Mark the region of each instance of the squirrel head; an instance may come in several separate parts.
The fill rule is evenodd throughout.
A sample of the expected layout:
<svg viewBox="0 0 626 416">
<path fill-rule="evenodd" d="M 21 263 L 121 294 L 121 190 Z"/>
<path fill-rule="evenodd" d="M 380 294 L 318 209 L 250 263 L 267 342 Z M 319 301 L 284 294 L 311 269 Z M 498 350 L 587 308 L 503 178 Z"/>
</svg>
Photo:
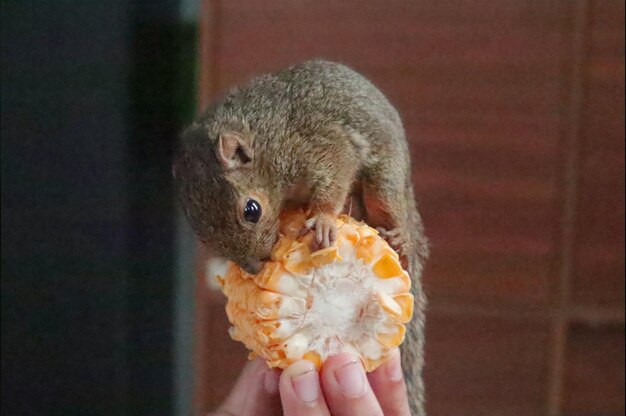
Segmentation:
<svg viewBox="0 0 626 416">
<path fill-rule="evenodd" d="M 173 174 L 178 188 L 180 201 L 192 228 L 200 240 L 217 253 L 227 259 L 235 262 L 248 272 L 255 273 L 259 271 L 264 261 L 268 259 L 272 248 L 278 237 L 278 222 L 280 210 L 278 195 L 272 195 L 272 188 L 266 178 L 266 173 L 257 168 L 253 147 L 253 138 L 249 132 L 221 128 L 216 131 L 207 131 L 206 125 L 194 125 L 183 133 L 182 145 L 174 161 Z"/>
</svg>

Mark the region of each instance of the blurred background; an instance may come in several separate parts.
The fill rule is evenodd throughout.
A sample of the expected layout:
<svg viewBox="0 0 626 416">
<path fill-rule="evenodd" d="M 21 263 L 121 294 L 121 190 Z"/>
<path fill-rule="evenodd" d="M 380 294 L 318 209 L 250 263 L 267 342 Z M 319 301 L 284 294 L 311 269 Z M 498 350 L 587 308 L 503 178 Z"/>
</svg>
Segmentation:
<svg viewBox="0 0 626 416">
<path fill-rule="evenodd" d="M 198 112 L 228 88 L 256 75 L 318 56 L 348 64 L 377 84 L 401 112 L 412 148 L 415 187 L 433 251 L 423 279 L 430 301 L 427 325 L 426 381 L 429 415 L 506 416 L 619 416 L 624 415 L 624 2 L 619 0 L 367 1 L 244 0 L 62 1 L 1 1 L 2 264 L 2 414 L 119 414 L 180 415 L 201 414 L 223 401 L 246 359 L 245 349 L 228 338 L 223 296 L 207 284 L 207 253 L 197 245 L 177 207 L 170 180 L 170 162 L 178 131 Z"/>
</svg>

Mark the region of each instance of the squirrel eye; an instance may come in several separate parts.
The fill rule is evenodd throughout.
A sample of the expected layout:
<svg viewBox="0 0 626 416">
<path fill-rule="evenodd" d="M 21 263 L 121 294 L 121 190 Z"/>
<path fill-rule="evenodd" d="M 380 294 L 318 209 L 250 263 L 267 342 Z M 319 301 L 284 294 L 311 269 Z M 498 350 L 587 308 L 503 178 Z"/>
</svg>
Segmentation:
<svg viewBox="0 0 626 416">
<path fill-rule="evenodd" d="M 253 199 L 248 199 L 244 208 L 243 215 L 244 219 L 249 222 L 253 223 L 257 223 L 261 217 L 262 211 L 261 205 L 257 201 Z"/>
</svg>

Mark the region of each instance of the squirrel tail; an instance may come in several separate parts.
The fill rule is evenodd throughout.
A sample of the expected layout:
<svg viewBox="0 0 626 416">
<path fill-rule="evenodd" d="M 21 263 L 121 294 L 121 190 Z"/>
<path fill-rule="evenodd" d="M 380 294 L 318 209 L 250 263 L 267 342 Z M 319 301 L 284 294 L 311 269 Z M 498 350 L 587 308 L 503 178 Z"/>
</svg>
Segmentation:
<svg viewBox="0 0 626 416">
<path fill-rule="evenodd" d="M 429 255 L 428 242 L 425 236 L 421 217 L 417 209 L 417 205 L 414 195 L 412 183 L 409 179 L 406 185 L 405 192 L 407 204 L 408 222 L 410 229 L 410 236 L 412 244 L 412 249 L 408 259 L 409 272 L 412 282 L 411 291 L 414 297 L 414 316 L 412 322 L 407 326 L 406 341 L 401 345 L 402 357 L 402 366 L 406 382 L 412 416 L 426 416 L 424 405 L 425 401 L 425 391 L 422 373 L 424 361 L 425 325 L 425 313 L 427 302 L 421 281 L 421 277 L 424 263 Z"/>
</svg>

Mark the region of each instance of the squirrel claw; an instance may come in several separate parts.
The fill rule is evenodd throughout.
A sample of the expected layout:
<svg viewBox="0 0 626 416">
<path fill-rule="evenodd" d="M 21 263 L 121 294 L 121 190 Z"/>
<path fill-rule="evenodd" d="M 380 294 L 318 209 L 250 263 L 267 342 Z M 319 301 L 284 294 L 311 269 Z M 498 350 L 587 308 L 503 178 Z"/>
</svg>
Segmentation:
<svg viewBox="0 0 626 416">
<path fill-rule="evenodd" d="M 388 242 L 391 247 L 395 250 L 402 256 L 407 255 L 410 251 L 410 247 L 411 243 L 409 238 L 405 231 L 400 228 L 396 228 L 389 230 L 381 227 L 375 228 L 383 238 Z"/>
<path fill-rule="evenodd" d="M 328 247 L 335 243 L 337 236 L 337 227 L 333 216 L 322 213 L 309 218 L 305 223 L 305 232 L 314 228 L 316 233 L 315 235 L 317 244 L 324 248 Z"/>
<path fill-rule="evenodd" d="M 409 256 L 412 250 L 409 236 L 403 229 L 399 228 L 388 230 L 381 227 L 376 228 L 379 233 L 400 256 L 401 264 L 404 270 L 408 270 L 409 262 Z"/>
</svg>

